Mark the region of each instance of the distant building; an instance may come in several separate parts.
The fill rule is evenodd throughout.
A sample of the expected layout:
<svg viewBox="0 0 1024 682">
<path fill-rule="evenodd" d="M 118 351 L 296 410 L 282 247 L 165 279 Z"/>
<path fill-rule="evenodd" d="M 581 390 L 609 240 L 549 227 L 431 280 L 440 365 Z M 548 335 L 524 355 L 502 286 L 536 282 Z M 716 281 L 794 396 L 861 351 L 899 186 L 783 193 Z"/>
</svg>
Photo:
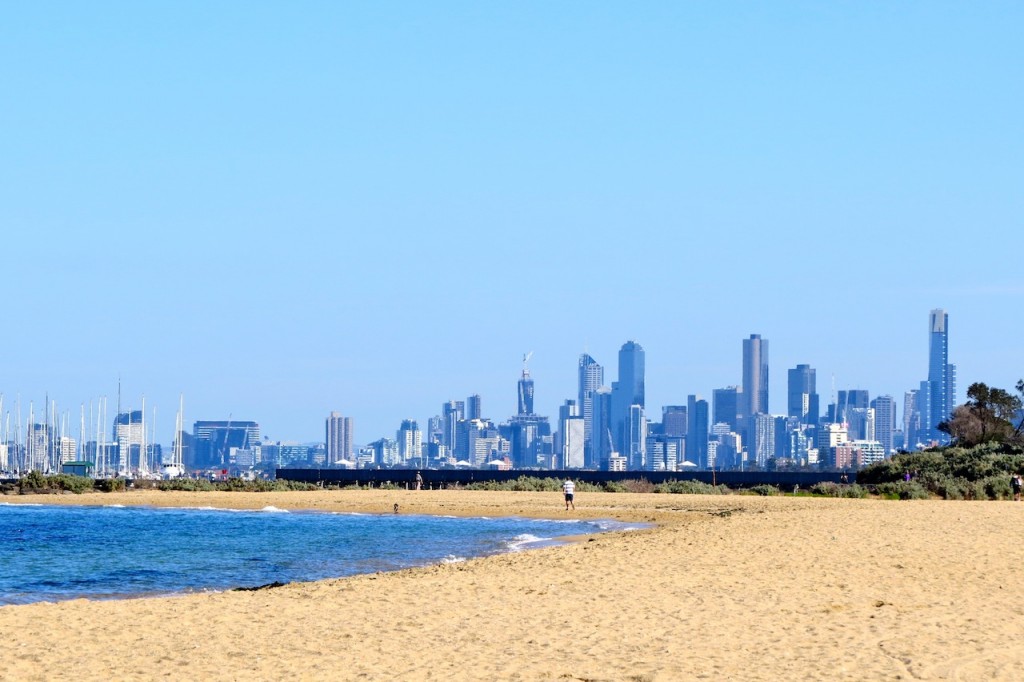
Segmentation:
<svg viewBox="0 0 1024 682">
<path fill-rule="evenodd" d="M 897 412 L 896 401 L 892 396 L 884 395 L 870 401 L 875 413 L 875 439 L 882 445 L 886 458 L 894 452 L 894 441 L 897 425 L 896 418 Z"/>
<path fill-rule="evenodd" d="M 689 395 L 687 401 L 687 417 L 688 421 L 685 444 L 685 460 L 695 465 L 700 469 L 708 469 L 707 447 L 709 436 L 709 407 L 707 402 L 698 395 Z"/>
<path fill-rule="evenodd" d="M 482 419 L 482 400 L 480 394 L 475 394 L 468 397 L 466 401 L 466 413 L 465 418 L 468 420 L 477 420 Z"/>
<path fill-rule="evenodd" d="M 227 468 L 234 457 L 232 450 L 247 450 L 260 445 L 260 427 L 256 422 L 230 420 L 226 421 L 194 421 L 193 436 L 192 461 L 186 461 L 187 468 L 194 469 L 217 468 Z"/>
<path fill-rule="evenodd" d="M 677 471 L 682 460 L 685 438 L 680 436 L 652 435 L 647 438 L 645 450 L 646 454 L 646 464 L 645 469 L 651 471 Z"/>
<path fill-rule="evenodd" d="M 422 459 L 422 434 L 416 421 L 407 419 L 402 421 L 397 433 L 398 458 L 400 463 L 409 466 L 424 466 Z"/>
<path fill-rule="evenodd" d="M 618 380 L 612 384 L 611 406 L 612 434 L 615 449 L 627 457 L 631 449 L 638 449 L 636 441 L 630 442 L 630 420 L 633 406 L 639 406 L 642 411 L 645 406 L 645 351 L 639 343 L 631 340 L 626 342 L 620 349 L 618 356 Z M 633 428 L 632 437 L 636 437 L 637 429 Z"/>
<path fill-rule="evenodd" d="M 561 468 L 570 469 L 579 469 L 585 467 L 585 421 L 575 400 L 566 400 L 559 410 L 559 417 L 558 438 L 556 442 L 556 448 L 559 454 Z"/>
<path fill-rule="evenodd" d="M 713 423 L 725 423 L 729 425 L 731 431 L 738 432 L 739 428 L 742 390 L 736 386 L 731 386 L 714 390 L 712 395 L 713 401 Z"/>
<path fill-rule="evenodd" d="M 591 449 L 586 464 L 587 468 L 608 469 L 608 461 L 615 449 L 612 433 L 611 401 L 612 393 L 610 387 L 602 386 L 593 393 L 593 422 L 591 438 Z"/>
<path fill-rule="evenodd" d="M 684 437 L 687 435 L 688 423 L 687 405 L 671 405 L 662 407 L 662 427 L 661 431 L 663 435 L 671 437 Z"/>
<path fill-rule="evenodd" d="M 767 413 L 769 409 L 769 364 L 768 341 L 757 334 L 751 334 L 748 339 L 743 340 L 743 368 L 741 407 L 740 414 L 745 418 L 749 418 L 758 413 Z"/>
<path fill-rule="evenodd" d="M 752 440 L 752 452 L 753 464 L 760 468 L 765 468 L 769 460 L 776 458 L 775 445 L 775 419 L 771 414 L 758 413 L 752 416 L 753 421 L 751 430 Z"/>
<path fill-rule="evenodd" d="M 326 458 L 328 465 L 336 465 L 343 461 L 351 461 L 353 454 L 353 441 L 352 418 L 344 417 L 337 412 L 331 412 L 326 421 Z"/>
<path fill-rule="evenodd" d="M 938 430 L 937 426 L 951 417 L 955 405 L 956 385 L 956 366 L 949 363 L 949 341 L 948 314 L 942 309 L 935 309 L 930 312 L 929 321 L 929 353 L 928 380 L 922 384 L 922 389 L 928 392 L 928 411 L 921 414 L 928 417 L 923 426 L 926 441 L 948 442 L 948 435 Z"/>
<path fill-rule="evenodd" d="M 457 434 L 457 426 L 458 422 L 465 419 L 465 403 L 462 401 L 449 401 L 442 406 L 443 431 L 441 442 L 450 451 L 454 452 L 456 448 Z"/>
<path fill-rule="evenodd" d="M 788 385 L 787 416 L 798 419 L 801 424 L 816 426 L 820 417 L 819 397 L 816 391 L 816 371 L 807 364 L 798 364 L 795 368 L 788 370 Z"/>
<path fill-rule="evenodd" d="M 646 454 L 647 424 L 643 406 L 635 404 L 630 406 L 625 427 L 625 443 L 627 450 L 628 470 L 640 470 L 644 469 Z"/>
<path fill-rule="evenodd" d="M 595 444 L 593 435 L 594 429 L 594 393 L 604 385 L 604 369 L 589 354 L 584 353 L 579 356 L 578 367 L 578 404 L 580 408 L 580 414 L 584 421 L 585 459 L 588 467 L 596 468 Z"/>
</svg>

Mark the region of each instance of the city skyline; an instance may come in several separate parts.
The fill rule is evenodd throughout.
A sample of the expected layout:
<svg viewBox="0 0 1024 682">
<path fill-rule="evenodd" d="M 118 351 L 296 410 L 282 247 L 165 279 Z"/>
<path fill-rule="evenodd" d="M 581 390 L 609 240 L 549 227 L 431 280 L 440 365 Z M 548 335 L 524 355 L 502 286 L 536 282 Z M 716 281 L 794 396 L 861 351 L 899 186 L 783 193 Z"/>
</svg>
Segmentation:
<svg viewBox="0 0 1024 682">
<path fill-rule="evenodd" d="M 411 422 L 426 424 L 435 417 L 444 420 L 448 404 L 457 414 L 456 419 L 488 419 L 496 424 L 516 415 L 549 418 L 564 414 L 564 401 L 573 400 L 580 420 L 585 418 L 583 387 L 608 389 L 611 420 L 606 426 L 610 440 L 620 453 L 630 447 L 623 433 L 615 434 L 616 428 L 621 429 L 630 404 L 639 402 L 646 422 L 658 422 L 663 410 L 705 399 L 708 411 L 713 407 L 717 414 L 722 399 L 735 406 L 737 417 L 733 426 L 740 433 L 744 433 L 743 414 L 749 408 L 741 385 L 719 382 L 722 386 L 656 405 L 645 405 L 645 387 L 651 375 L 645 369 L 647 352 L 636 340 L 628 340 L 618 349 L 618 363 L 607 368 L 587 352 L 577 356 L 576 392 L 567 392 L 560 406 L 550 413 L 534 409 L 534 381 L 527 365 L 535 353 L 524 354 L 516 388 L 518 406 L 507 414 L 493 414 L 483 407 L 489 402 L 477 392 L 460 399 L 453 397 L 444 401 L 440 410 L 425 415 L 394 417 L 397 428 L 359 437 L 352 436 L 360 430 L 352 417 L 335 410 L 326 415 L 326 436 L 321 418 L 321 438 L 308 440 L 265 434 L 271 442 L 314 444 L 325 445 L 330 459 L 334 440 L 341 437 L 350 453 L 381 438 L 388 439 Z M 800 404 L 826 418 L 826 407 L 834 401 L 838 411 L 836 420 L 848 422 L 847 408 L 875 407 L 877 398 L 890 398 L 892 415 L 887 417 L 889 424 L 905 428 L 906 404 L 901 415 L 896 408 L 908 391 L 921 397 L 929 380 L 920 381 L 899 391 L 888 392 L 869 387 L 823 387 L 815 379 L 819 369 L 808 362 L 783 369 L 776 367 L 776 375 L 785 372 L 786 381 L 777 380 L 775 391 L 769 390 L 768 373 L 771 363 L 768 357 L 769 339 L 760 334 L 752 334 L 740 340 L 738 367 L 748 382 L 754 382 L 760 401 L 768 398 L 771 408 L 764 414 L 793 417 L 794 404 Z M 929 376 L 943 376 L 949 359 L 948 312 L 941 308 L 929 311 L 927 343 L 923 354 L 927 359 L 924 371 Z M 152 417 L 129 405 L 113 417 L 113 432 L 104 432 L 107 444 L 115 442 L 123 424 L 132 424 L 133 432 L 145 433 L 145 441 L 171 449 L 174 439 L 152 438 L 152 425 L 143 432 L 141 425 Z M 62 412 L 54 415 L 45 408 L 34 411 L 36 424 L 47 423 L 38 417 L 46 414 L 51 423 L 63 422 L 68 425 L 60 430 L 73 439 L 79 436 L 75 415 Z M 89 407 L 84 424 L 86 434 L 94 433 L 101 424 L 96 420 L 109 415 L 112 405 L 108 404 L 103 415 Z M 913 406 L 934 418 L 951 406 L 933 407 L 928 390 L 929 399 L 923 403 L 916 397 Z M 616 387 L 624 380 L 633 387 L 622 392 L 628 397 L 615 400 Z M 210 421 L 211 415 L 184 418 L 185 426 Z M 714 420 L 709 412 L 705 429 L 720 421 L 732 421 L 725 417 Z M 260 418 L 244 422 L 234 415 L 235 424 L 264 423 Z M 934 439 L 938 432 L 924 428 L 920 434 Z M 954 383 L 947 388 L 955 391 L 956 363 L 950 363 Z M 606 369 L 619 380 L 604 380 Z M 793 387 L 798 386 L 804 393 L 791 394 Z M 4 403 L 5 412 L 13 412 L 9 403 Z M 730 399 L 723 393 L 737 389 Z M 447 428 L 454 432 L 456 422 L 452 421 Z M 28 430 L 23 432 L 23 442 L 28 442 Z M 26 409 L 22 417 L 27 419 L 30 412 Z M 111 428 L 105 421 L 101 428 Z M 454 442 L 454 435 L 445 442 Z M 961 399 L 954 397 L 955 406 Z"/>
<path fill-rule="evenodd" d="M 639 7 L 577 3 L 500 5 L 315 3 L 261 8 L 239 4 L 28 3 L 1 8 L 0 76 L 11 95 L 0 113 L 4 130 L 0 217 L 3 227 L 5 336 L 0 376 L 6 411 L 19 398 L 41 413 L 48 396 L 76 422 L 80 405 L 106 395 L 111 415 L 121 378 L 124 409 L 156 406 L 157 441 L 169 444 L 181 393 L 187 420 L 256 419 L 273 439 L 319 442 L 331 410 L 352 418 L 357 442 L 393 434 L 404 418 L 428 419 L 445 400 L 479 394 L 488 417 L 514 415 L 521 357 L 530 352 L 536 411 L 555 419 L 564 400 L 576 396 L 577 357 L 588 352 L 614 378 L 616 354 L 625 339 L 635 339 L 647 350 L 647 412 L 742 382 L 738 341 L 756 333 L 771 341 L 771 413 L 785 413 L 784 371 L 804 362 L 817 370 L 818 390 L 864 387 L 897 399 L 928 376 L 921 312 L 942 307 L 955 321 L 950 348 L 961 387 L 976 381 L 1009 388 L 1021 377 L 1018 347 L 1024 324 L 1012 311 L 1024 291 L 1018 260 L 1024 212 L 1024 96 L 1013 84 L 1024 67 L 1016 29 L 1024 23 L 1024 5 L 690 5 L 655 1 Z"/>
</svg>

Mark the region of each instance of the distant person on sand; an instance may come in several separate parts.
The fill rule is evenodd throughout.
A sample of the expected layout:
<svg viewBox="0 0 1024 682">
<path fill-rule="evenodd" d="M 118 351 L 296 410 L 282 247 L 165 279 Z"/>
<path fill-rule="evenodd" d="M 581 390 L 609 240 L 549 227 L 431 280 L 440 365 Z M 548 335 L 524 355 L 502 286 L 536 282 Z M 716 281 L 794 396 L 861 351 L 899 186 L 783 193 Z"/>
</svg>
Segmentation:
<svg viewBox="0 0 1024 682">
<path fill-rule="evenodd" d="M 415 489 L 418 490 L 422 489 L 423 482 L 423 478 L 420 472 L 417 470 L 415 478 Z"/>
<path fill-rule="evenodd" d="M 1022 488 L 1024 485 L 1024 480 L 1019 473 L 1011 476 L 1011 486 L 1014 501 L 1020 501 Z"/>
<path fill-rule="evenodd" d="M 571 478 L 567 478 L 562 485 L 566 506 L 566 510 L 570 510 L 570 505 L 574 511 L 574 492 L 575 484 Z"/>
</svg>

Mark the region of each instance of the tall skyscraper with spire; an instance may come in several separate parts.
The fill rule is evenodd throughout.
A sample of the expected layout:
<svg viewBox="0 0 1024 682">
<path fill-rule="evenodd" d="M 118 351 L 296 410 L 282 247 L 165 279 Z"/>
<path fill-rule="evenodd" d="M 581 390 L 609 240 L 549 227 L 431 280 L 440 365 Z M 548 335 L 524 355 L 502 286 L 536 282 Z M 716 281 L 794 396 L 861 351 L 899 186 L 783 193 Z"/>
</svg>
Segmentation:
<svg viewBox="0 0 1024 682">
<path fill-rule="evenodd" d="M 927 421 L 923 426 L 927 434 L 927 440 L 944 441 L 949 437 L 936 428 L 940 423 L 949 419 L 955 406 L 955 390 L 956 374 L 955 365 L 949 364 L 948 315 L 944 309 L 935 309 L 930 312 L 929 321 L 929 359 L 927 384 L 928 396 L 927 404 L 928 408 Z"/>
<path fill-rule="evenodd" d="M 521 377 L 518 383 L 518 415 L 530 415 L 534 414 L 534 383 L 530 376 L 527 364 L 533 353 L 527 353 L 523 359 L 523 367 Z"/>
</svg>

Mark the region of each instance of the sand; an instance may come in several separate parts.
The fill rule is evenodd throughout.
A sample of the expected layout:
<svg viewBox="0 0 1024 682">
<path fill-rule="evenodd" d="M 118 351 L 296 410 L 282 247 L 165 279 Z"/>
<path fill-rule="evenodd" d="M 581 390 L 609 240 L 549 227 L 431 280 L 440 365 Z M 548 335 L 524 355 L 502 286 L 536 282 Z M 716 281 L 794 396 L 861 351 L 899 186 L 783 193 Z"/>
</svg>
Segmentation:
<svg viewBox="0 0 1024 682">
<path fill-rule="evenodd" d="M 1024 503 L 852 500 L 778 497 L 579 493 L 576 516 L 654 522 L 651 529 L 591 536 L 566 545 L 457 563 L 262 590 L 97 602 L 83 600 L 0 607 L 0 680 L 694 680 L 1024 679 L 1024 581 L 1021 576 Z M 279 493 L 162 493 L 153 491 L 36 498 L 3 497 L 3 501 L 189 506 L 264 507 L 389 512 L 396 501 L 403 513 L 567 517 L 558 494 L 451 491 L 339 491 Z"/>
</svg>

